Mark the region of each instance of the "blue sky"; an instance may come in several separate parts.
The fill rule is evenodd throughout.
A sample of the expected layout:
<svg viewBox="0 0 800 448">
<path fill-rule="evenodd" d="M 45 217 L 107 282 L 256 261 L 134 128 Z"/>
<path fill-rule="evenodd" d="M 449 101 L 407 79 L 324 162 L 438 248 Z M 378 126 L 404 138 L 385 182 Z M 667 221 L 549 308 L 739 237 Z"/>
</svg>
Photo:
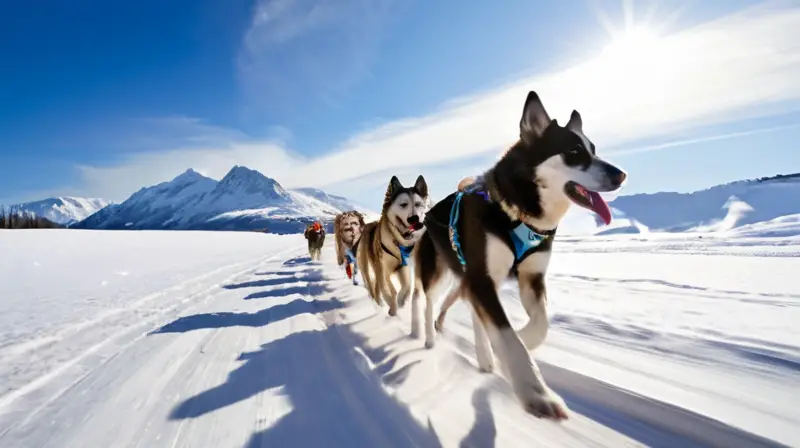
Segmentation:
<svg viewBox="0 0 800 448">
<path fill-rule="evenodd" d="M 379 202 L 389 176 L 397 173 L 406 183 L 424 173 L 437 197 L 449 192 L 460 177 L 486 169 L 514 137 L 526 91 L 538 90 L 553 117 L 565 122 L 573 107 L 582 112 L 588 133 L 601 154 L 630 171 L 625 193 L 693 190 L 736 179 L 800 171 L 800 108 L 800 50 L 797 46 L 800 6 L 797 1 L 753 2 L 564 0 L 559 2 L 419 0 L 193 0 L 117 2 L 86 0 L 79 2 L 4 2 L 0 10 L 0 155 L 0 204 L 59 195 L 95 196 L 121 201 L 140 187 L 168 180 L 190 167 L 218 179 L 235 163 L 255 168 L 289 186 L 318 186 L 368 204 Z"/>
</svg>

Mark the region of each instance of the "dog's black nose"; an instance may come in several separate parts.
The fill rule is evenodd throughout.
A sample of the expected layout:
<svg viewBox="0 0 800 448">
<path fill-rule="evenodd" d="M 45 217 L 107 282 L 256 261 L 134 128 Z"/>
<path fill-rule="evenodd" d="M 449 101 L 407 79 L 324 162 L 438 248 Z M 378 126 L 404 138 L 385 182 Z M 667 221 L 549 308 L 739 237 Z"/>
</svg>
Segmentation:
<svg viewBox="0 0 800 448">
<path fill-rule="evenodd" d="M 419 216 L 417 215 L 412 215 L 408 217 L 408 223 L 412 225 L 415 225 L 419 223 Z"/>
<path fill-rule="evenodd" d="M 620 186 L 627 179 L 627 174 L 623 170 L 609 165 L 608 170 L 608 176 L 615 186 Z"/>
</svg>

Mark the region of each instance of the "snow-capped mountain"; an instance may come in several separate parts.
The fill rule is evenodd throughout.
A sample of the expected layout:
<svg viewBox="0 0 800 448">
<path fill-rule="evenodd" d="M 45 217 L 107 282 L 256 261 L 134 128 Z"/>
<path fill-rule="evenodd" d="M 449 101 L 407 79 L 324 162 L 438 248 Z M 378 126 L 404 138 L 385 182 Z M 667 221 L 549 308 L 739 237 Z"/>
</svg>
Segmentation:
<svg viewBox="0 0 800 448">
<path fill-rule="evenodd" d="M 723 231 L 745 225 L 772 220 L 778 217 L 800 213 L 800 174 L 793 174 L 729 183 L 690 193 L 661 192 L 653 194 L 639 194 L 619 197 L 611 203 L 613 207 L 652 230 L 671 231 Z"/>
<path fill-rule="evenodd" d="M 360 209 L 364 208 L 341 196 L 330 194 L 320 189 L 307 187 L 308 188 L 299 188 L 291 189 L 290 191 L 299 193 L 311 197 L 342 210 Z"/>
<path fill-rule="evenodd" d="M 45 218 L 57 224 L 68 226 L 83 220 L 93 214 L 109 205 L 110 201 L 98 198 L 88 198 L 63 196 L 36 201 L 12 205 L 10 207 L 12 209 L 35 214 L 37 216 Z"/>
<path fill-rule="evenodd" d="M 255 170 L 235 165 L 220 181 L 208 178 L 190 169 L 174 179 L 151 187 L 143 188 L 122 203 L 105 209 L 81 222 L 75 227 L 102 229 L 210 229 L 231 230 L 265 229 L 278 233 L 301 231 L 306 223 L 314 220 L 329 221 L 339 212 L 353 208 L 364 211 L 362 207 L 354 207 L 346 198 L 330 195 L 320 190 L 314 190 L 314 196 L 304 193 L 310 189 L 286 190 L 275 180 L 267 177 Z"/>
<path fill-rule="evenodd" d="M 217 182 L 190 169 L 172 180 L 149 187 L 142 188 L 120 204 L 113 205 L 87 218 L 73 227 L 82 228 L 113 229 L 130 228 L 141 229 L 152 229 L 165 228 L 165 224 L 174 217 L 176 213 L 197 202 L 208 193 L 214 190 Z"/>
<path fill-rule="evenodd" d="M 613 219 L 610 226 L 604 226 L 595 222 L 590 213 L 573 208 L 568 215 L 564 228 L 568 233 L 579 234 L 593 233 L 606 235 L 624 233 L 645 233 L 651 231 L 680 232 L 713 232 L 739 229 L 758 223 L 782 222 L 782 217 L 800 214 L 800 174 L 791 174 L 729 183 L 690 193 L 661 192 L 652 194 L 638 194 L 618 197 L 610 202 Z M 784 234 L 791 230 L 783 229 Z"/>
</svg>

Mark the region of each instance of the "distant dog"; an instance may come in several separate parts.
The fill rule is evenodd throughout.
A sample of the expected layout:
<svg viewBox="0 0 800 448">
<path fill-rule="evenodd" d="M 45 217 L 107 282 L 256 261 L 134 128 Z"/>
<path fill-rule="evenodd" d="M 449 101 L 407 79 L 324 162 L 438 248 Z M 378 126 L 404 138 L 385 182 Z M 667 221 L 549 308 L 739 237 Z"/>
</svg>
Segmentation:
<svg viewBox="0 0 800 448">
<path fill-rule="evenodd" d="M 389 307 L 388 315 L 396 315 L 399 302 L 404 303 L 410 295 L 413 286 L 411 282 L 411 271 L 408 262 L 410 254 L 419 235 L 429 202 L 428 187 L 424 178 L 420 174 L 412 187 L 404 187 L 396 176 L 392 177 L 387 188 L 380 218 L 374 222 L 367 223 L 362 230 L 361 238 L 356 242 L 356 258 L 365 285 L 371 298 L 380 305 L 384 299 Z M 391 280 L 394 274 L 398 275 L 401 287 L 399 296 Z"/>
<path fill-rule="evenodd" d="M 354 249 L 355 243 L 359 240 L 365 223 L 363 215 L 357 211 L 352 210 L 336 215 L 334 223 L 334 235 L 336 244 L 337 264 L 340 266 L 344 265 L 347 276 L 351 279 L 354 285 L 358 285 L 357 275 L 358 271 Z"/>
<path fill-rule="evenodd" d="M 326 234 L 324 229 L 319 222 L 315 222 L 305 228 L 304 236 L 308 242 L 308 249 L 311 260 L 319 260 L 321 255 L 321 250 L 324 244 L 325 236 Z"/>
<path fill-rule="evenodd" d="M 581 115 L 575 110 L 564 127 L 550 118 L 537 94 L 531 91 L 527 96 L 520 123 L 520 138 L 492 168 L 477 178 L 463 180 L 460 190 L 446 197 L 430 209 L 424 222 L 427 231 L 421 235 L 413 253 L 415 273 L 414 301 L 424 294 L 426 298 L 425 327 L 427 348 L 434 345 L 433 303 L 443 288 L 454 280 L 455 287 L 446 301 L 453 302 L 460 294 L 472 304 L 476 353 L 479 366 L 486 372 L 494 369 L 492 348 L 507 373 L 514 391 L 526 411 L 539 417 L 560 420 L 567 418 L 567 408 L 562 399 L 548 388 L 529 352 L 543 342 L 548 330 L 545 285 L 545 277 L 558 224 L 573 203 L 594 211 L 608 224 L 611 218 L 609 207 L 598 193 L 618 190 L 626 178 L 625 172 L 596 156 L 594 144 L 583 134 Z M 530 321 L 518 332 L 514 331 L 499 299 L 499 288 L 509 276 L 517 279 L 521 300 Z M 412 312 L 412 335 L 419 326 L 419 314 Z"/>
</svg>

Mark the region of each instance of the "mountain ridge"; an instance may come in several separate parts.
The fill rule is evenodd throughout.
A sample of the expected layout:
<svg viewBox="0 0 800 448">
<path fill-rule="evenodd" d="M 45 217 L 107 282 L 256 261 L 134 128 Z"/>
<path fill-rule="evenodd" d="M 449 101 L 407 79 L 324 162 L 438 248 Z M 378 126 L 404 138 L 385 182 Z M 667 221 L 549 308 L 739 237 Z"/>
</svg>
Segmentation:
<svg viewBox="0 0 800 448">
<path fill-rule="evenodd" d="M 610 226 L 603 225 L 581 210 L 571 211 L 569 219 L 572 229 L 580 229 L 579 233 L 606 235 L 632 233 L 663 232 L 713 232 L 726 231 L 758 223 L 766 223 L 785 216 L 800 214 L 800 202 L 796 198 L 800 197 L 800 173 L 793 173 L 735 181 L 717 185 L 691 192 L 669 192 L 641 193 L 618 196 L 609 202 L 614 218 Z"/>
<path fill-rule="evenodd" d="M 39 200 L 9 205 L 7 208 L 29 213 L 36 215 L 63 226 L 70 226 L 83 220 L 111 204 L 112 202 L 102 198 L 94 198 L 71 196 L 56 196 Z"/>
<path fill-rule="evenodd" d="M 120 204 L 101 210 L 77 224 L 76 228 L 99 229 L 165 230 L 266 230 L 278 233 L 295 233 L 303 230 L 307 222 L 318 221 L 330 223 L 335 215 L 343 211 L 354 209 L 371 213 L 363 207 L 354 204 L 345 198 L 327 193 L 322 190 L 308 188 L 286 189 L 276 180 L 244 166 L 236 165 L 219 181 L 206 177 L 190 168 L 171 180 L 140 189 Z"/>
</svg>

